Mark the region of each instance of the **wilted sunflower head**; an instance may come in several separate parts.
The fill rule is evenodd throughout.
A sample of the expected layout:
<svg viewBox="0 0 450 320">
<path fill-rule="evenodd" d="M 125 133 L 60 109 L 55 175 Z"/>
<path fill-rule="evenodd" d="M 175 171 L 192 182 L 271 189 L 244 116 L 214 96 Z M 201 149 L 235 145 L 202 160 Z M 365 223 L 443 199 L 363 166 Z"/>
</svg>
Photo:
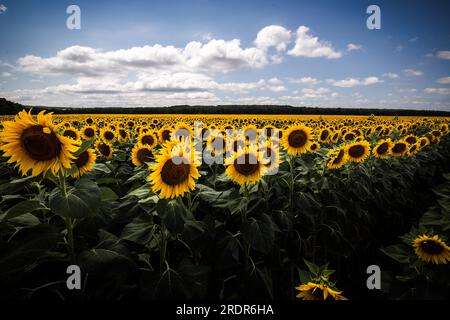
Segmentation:
<svg viewBox="0 0 450 320">
<path fill-rule="evenodd" d="M 341 294 L 343 293 L 332 288 L 328 285 L 323 283 L 318 283 L 311 281 L 306 284 L 302 284 L 295 288 L 301 292 L 295 297 L 305 300 L 326 300 L 330 297 L 336 300 L 348 300 Z"/>
<path fill-rule="evenodd" d="M 314 137 L 311 133 L 311 129 L 303 124 L 298 125 L 294 125 L 289 127 L 282 135 L 281 144 L 288 154 L 295 155 L 308 152 L 311 144 Z"/>
<path fill-rule="evenodd" d="M 419 258 L 421 260 L 428 263 L 439 264 L 447 264 L 450 260 L 450 249 L 447 245 L 438 235 L 430 236 L 424 234 L 417 237 L 413 240 L 412 245 L 416 254 Z"/>
<path fill-rule="evenodd" d="M 347 154 L 344 147 L 330 151 L 330 159 L 327 164 L 328 169 L 339 169 L 344 166 L 347 161 Z"/>
<path fill-rule="evenodd" d="M 4 128 L 0 133 L 0 139 L 2 142 L 0 149 L 3 150 L 5 157 L 9 157 L 8 163 L 16 163 L 21 173 L 24 175 L 31 170 L 34 177 L 49 170 L 54 173 L 70 168 L 74 157 L 72 153 L 78 151 L 79 143 L 73 139 L 60 135 L 56 132 L 51 113 L 45 114 L 43 111 L 38 114 L 35 121 L 30 112 L 22 111 L 15 116 L 14 121 L 4 121 L 2 124 Z"/>
</svg>

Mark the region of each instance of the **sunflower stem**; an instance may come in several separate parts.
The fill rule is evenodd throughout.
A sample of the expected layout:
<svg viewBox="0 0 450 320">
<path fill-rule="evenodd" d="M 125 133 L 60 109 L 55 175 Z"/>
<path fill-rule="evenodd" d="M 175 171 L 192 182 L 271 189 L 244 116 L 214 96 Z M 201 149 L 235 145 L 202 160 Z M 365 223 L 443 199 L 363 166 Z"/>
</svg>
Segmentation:
<svg viewBox="0 0 450 320">
<path fill-rule="evenodd" d="M 243 238 L 243 252 L 244 262 L 243 260 L 244 267 L 244 271 L 246 274 L 248 270 L 248 266 L 250 251 L 250 247 L 248 243 Z M 246 199 L 243 212 L 242 213 L 242 223 L 243 223 L 247 222 L 248 218 L 247 214 L 248 206 L 249 193 L 247 184 L 244 184 L 243 189 L 244 198 Z"/>
<path fill-rule="evenodd" d="M 74 241 L 73 226 L 74 226 L 73 222 L 71 218 L 65 218 L 66 229 L 67 231 L 66 237 L 66 241 L 68 245 L 68 251 L 70 259 L 70 261 L 72 265 L 76 265 L 76 258 L 74 250 Z"/>
<path fill-rule="evenodd" d="M 160 274 L 164 273 L 163 272 L 163 269 L 165 265 L 166 257 L 167 246 L 166 231 L 166 227 L 164 223 L 162 223 L 161 226 L 161 233 L 160 252 Z"/>
</svg>

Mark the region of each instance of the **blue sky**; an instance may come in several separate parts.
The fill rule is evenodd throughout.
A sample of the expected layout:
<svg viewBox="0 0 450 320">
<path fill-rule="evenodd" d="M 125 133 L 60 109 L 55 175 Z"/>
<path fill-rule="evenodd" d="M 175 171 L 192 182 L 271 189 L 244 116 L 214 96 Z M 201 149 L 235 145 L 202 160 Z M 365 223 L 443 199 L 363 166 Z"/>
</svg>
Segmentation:
<svg viewBox="0 0 450 320">
<path fill-rule="evenodd" d="M 285 104 L 330 107 L 434 109 L 450 111 L 450 21 L 447 17 L 450 7 L 450 1 L 242 1 L 136 1 L 48 1 L 0 0 L 0 96 L 28 105 L 77 106 L 151 106 L 182 104 Z M 377 4 L 381 10 L 381 30 L 369 30 L 366 26 L 367 6 Z M 81 12 L 81 30 L 68 30 L 66 8 L 72 4 L 79 5 Z"/>
</svg>

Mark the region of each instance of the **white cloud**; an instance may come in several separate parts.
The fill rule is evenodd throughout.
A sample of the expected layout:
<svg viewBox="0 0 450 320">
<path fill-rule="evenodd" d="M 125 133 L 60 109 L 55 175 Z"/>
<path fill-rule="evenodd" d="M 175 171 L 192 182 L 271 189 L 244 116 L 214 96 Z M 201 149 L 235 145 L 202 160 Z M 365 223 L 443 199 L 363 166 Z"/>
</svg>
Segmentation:
<svg viewBox="0 0 450 320">
<path fill-rule="evenodd" d="M 443 77 L 438 79 L 437 78 L 436 83 L 445 84 L 450 84 L 450 77 Z"/>
<path fill-rule="evenodd" d="M 440 59 L 449 60 L 450 60 L 450 51 L 439 51 L 436 53 L 436 57 Z"/>
<path fill-rule="evenodd" d="M 342 57 L 342 53 L 335 50 L 329 42 L 325 41 L 321 41 L 318 37 L 314 37 L 309 34 L 309 28 L 305 26 L 301 26 L 297 29 L 296 36 L 295 47 L 288 51 L 288 55 L 308 57 L 311 58 L 321 57 L 325 57 L 329 59 L 337 59 Z"/>
<path fill-rule="evenodd" d="M 399 77 L 400 76 L 396 73 L 392 73 L 388 72 L 390 73 L 385 73 L 381 76 L 391 79 L 395 79 Z"/>
<path fill-rule="evenodd" d="M 1 75 L 3 77 L 8 77 L 12 76 L 12 74 L 8 72 L 2 72 Z"/>
<path fill-rule="evenodd" d="M 347 44 L 347 50 L 348 52 L 353 51 L 357 51 L 362 49 L 362 45 L 355 44 L 351 43 Z"/>
<path fill-rule="evenodd" d="M 340 80 L 336 80 L 332 79 L 326 81 L 330 83 L 334 86 L 344 88 L 349 88 L 357 86 L 366 86 L 384 82 L 385 81 L 381 80 L 377 77 L 371 76 L 372 77 L 367 77 L 363 79 L 352 78 L 348 78 Z"/>
<path fill-rule="evenodd" d="M 285 86 L 280 85 L 278 86 L 269 86 L 268 89 L 269 90 L 273 92 L 277 92 L 276 93 L 280 92 L 284 92 L 288 90 Z"/>
<path fill-rule="evenodd" d="M 413 69 L 404 69 L 403 71 L 406 75 L 411 76 L 421 76 L 425 74 L 422 71 Z"/>
<path fill-rule="evenodd" d="M 424 92 L 431 94 L 449 95 L 450 95 L 450 88 L 426 88 L 425 87 Z"/>
<path fill-rule="evenodd" d="M 398 92 L 403 93 L 412 93 L 417 92 L 417 89 L 413 88 L 409 89 L 399 89 Z"/>
<path fill-rule="evenodd" d="M 272 85 L 279 85 L 283 84 L 283 81 L 275 77 L 270 79 L 267 82 Z"/>
<path fill-rule="evenodd" d="M 300 91 L 305 94 L 322 94 L 331 92 L 331 90 L 330 89 L 321 87 L 322 88 L 315 89 L 309 88 L 305 88 Z"/>
<path fill-rule="evenodd" d="M 0 14 L 2 14 L 7 11 L 7 7 L 3 4 L 0 4 Z"/>
<path fill-rule="evenodd" d="M 265 27 L 258 32 L 256 39 L 254 42 L 255 46 L 263 50 L 267 50 L 269 48 L 274 47 L 278 51 L 286 51 L 287 45 L 290 41 L 291 37 L 291 31 L 284 28 L 284 27 L 276 25 L 271 25 Z"/>
<path fill-rule="evenodd" d="M 287 80 L 291 83 L 296 84 L 315 85 L 321 82 L 321 81 L 315 78 L 311 77 L 303 77 L 301 78 L 290 78 Z"/>
<path fill-rule="evenodd" d="M 416 37 L 412 37 L 414 38 L 411 38 L 407 41 L 412 43 L 415 42 L 420 38 Z"/>
</svg>

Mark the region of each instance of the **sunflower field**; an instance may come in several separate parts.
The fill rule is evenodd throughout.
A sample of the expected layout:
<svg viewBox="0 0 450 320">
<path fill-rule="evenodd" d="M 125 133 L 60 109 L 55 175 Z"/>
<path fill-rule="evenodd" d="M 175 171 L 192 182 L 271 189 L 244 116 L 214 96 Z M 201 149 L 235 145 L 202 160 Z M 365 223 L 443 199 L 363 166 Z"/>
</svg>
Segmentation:
<svg viewBox="0 0 450 320">
<path fill-rule="evenodd" d="M 25 110 L 13 117 L 0 117 L 0 297 L 18 299 L 96 299 L 117 300 L 138 299 L 287 300 L 448 299 L 450 290 L 450 145 L 449 118 L 255 115 L 55 115 L 43 112 L 33 115 Z M 71 265 L 79 266 L 82 275 L 80 291 L 67 288 L 67 268 Z M 381 271 L 381 285 L 369 291 L 367 267 L 377 265 Z"/>
</svg>

